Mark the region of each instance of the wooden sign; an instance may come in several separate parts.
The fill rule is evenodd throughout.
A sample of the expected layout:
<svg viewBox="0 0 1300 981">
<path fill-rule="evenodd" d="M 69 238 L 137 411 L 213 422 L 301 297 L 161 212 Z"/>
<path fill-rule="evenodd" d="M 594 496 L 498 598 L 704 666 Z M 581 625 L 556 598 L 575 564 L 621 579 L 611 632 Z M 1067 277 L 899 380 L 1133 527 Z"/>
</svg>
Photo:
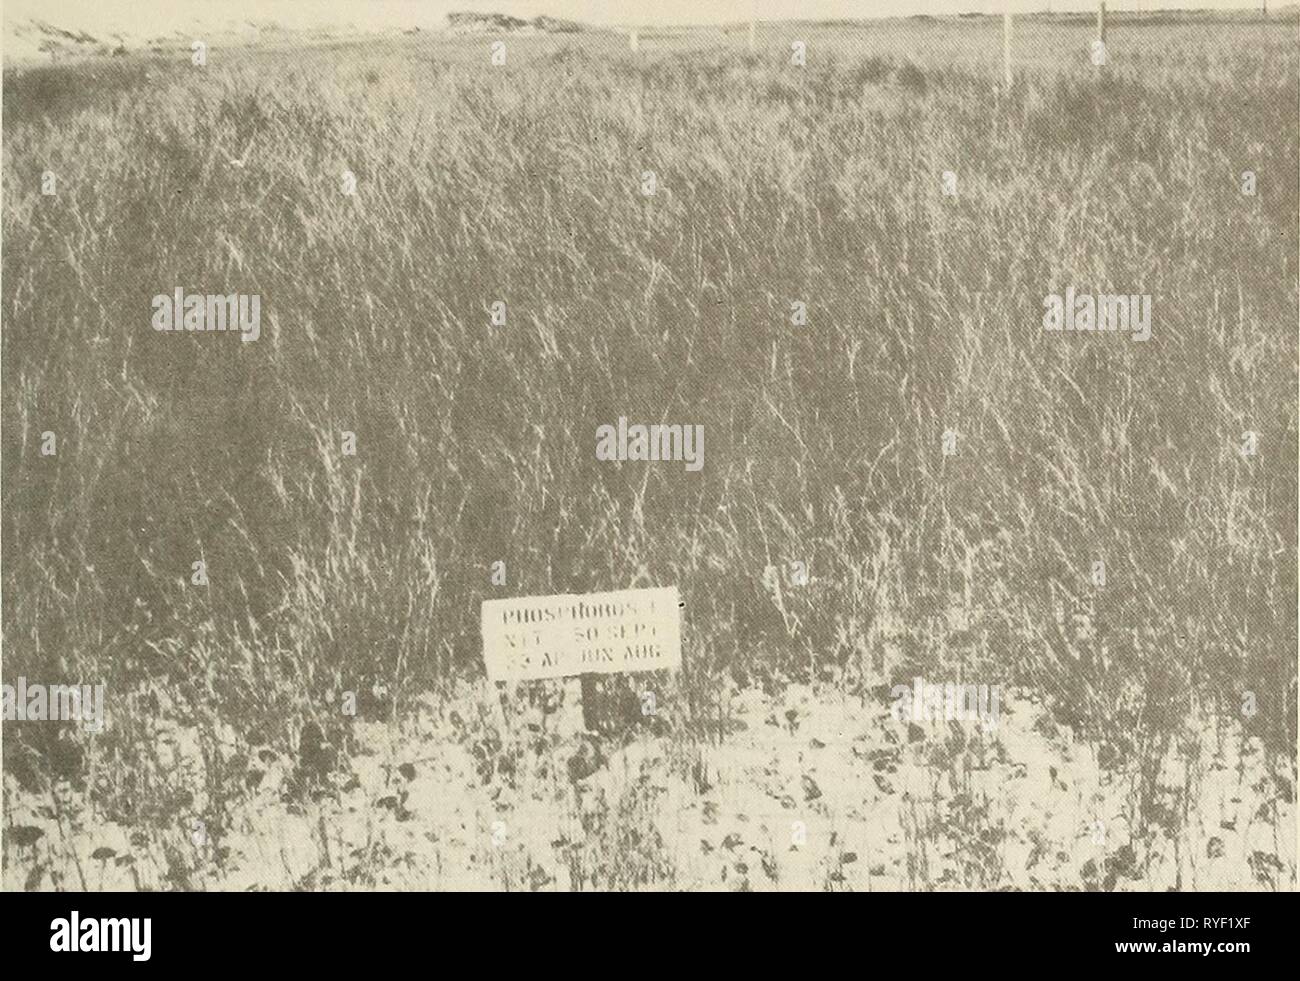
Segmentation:
<svg viewBox="0 0 1300 981">
<path fill-rule="evenodd" d="M 680 667 L 681 661 L 679 600 L 676 587 L 667 587 L 572 595 L 567 594 L 482 601 L 481 615 L 484 659 L 490 682 L 553 678 L 582 674 L 645 671 Z"/>
</svg>

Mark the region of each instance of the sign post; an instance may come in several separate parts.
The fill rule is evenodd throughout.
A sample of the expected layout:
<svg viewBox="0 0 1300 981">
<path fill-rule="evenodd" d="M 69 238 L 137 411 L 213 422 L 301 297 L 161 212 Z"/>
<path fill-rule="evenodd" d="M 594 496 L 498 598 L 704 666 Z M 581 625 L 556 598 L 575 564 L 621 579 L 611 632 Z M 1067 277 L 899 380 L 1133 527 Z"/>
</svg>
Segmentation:
<svg viewBox="0 0 1300 981">
<path fill-rule="evenodd" d="M 1011 88 L 1013 82 L 1012 59 L 1013 19 L 1011 11 L 1004 11 L 1004 82 L 1007 89 Z"/>
<path fill-rule="evenodd" d="M 598 675 L 679 668 L 681 664 L 680 606 L 676 586 L 574 595 L 570 594 L 487 600 L 482 602 L 481 615 L 484 661 L 490 683 L 582 676 L 584 722 L 590 729 L 597 719 L 592 697 Z"/>
</svg>

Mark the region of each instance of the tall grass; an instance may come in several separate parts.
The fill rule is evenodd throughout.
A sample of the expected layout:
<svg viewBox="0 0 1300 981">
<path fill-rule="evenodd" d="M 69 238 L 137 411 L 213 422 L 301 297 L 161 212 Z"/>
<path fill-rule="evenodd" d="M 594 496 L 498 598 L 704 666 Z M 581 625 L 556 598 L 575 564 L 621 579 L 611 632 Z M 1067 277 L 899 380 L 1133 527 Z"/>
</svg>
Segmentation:
<svg viewBox="0 0 1300 981">
<path fill-rule="evenodd" d="M 814 37 L 806 70 L 731 49 L 644 45 L 640 59 L 581 40 L 513 40 L 507 66 L 490 68 L 484 43 L 413 42 L 402 49 L 215 54 L 206 70 L 168 61 L 9 73 L 4 83 L 3 500 L 5 678 L 105 680 L 115 724 L 87 746 L 113 806 L 140 813 L 166 767 L 151 759 L 149 714 L 120 709 L 135 692 L 158 714 L 287 748 L 303 718 L 337 719 L 341 691 L 362 691 L 362 715 L 400 717 L 411 697 L 481 673 L 477 617 L 493 560 L 506 561 L 511 595 L 677 583 L 686 602 L 685 677 L 700 713 L 719 686 L 805 682 L 857 691 L 919 673 L 1032 686 L 1059 717 L 1122 760 L 1173 737 L 1198 704 L 1238 716 L 1243 692 L 1257 692 L 1259 713 L 1242 721 L 1279 751 L 1295 749 L 1297 55 L 1281 34 L 1145 33 L 1102 77 L 1079 54 L 1023 72 L 1012 92 L 998 94 L 995 33 L 969 65 L 920 38 L 914 59 Z M 1066 287 L 1154 295 L 1153 340 L 1043 334 L 1041 298 Z M 154 334 L 149 298 L 176 288 L 262 295 L 263 339 Z M 705 469 L 597 463 L 594 429 L 618 418 L 704 424 Z M 62 740 L 34 724 L 6 730 L 6 767 L 36 787 Z M 765 587 L 766 566 L 806 561 L 809 585 Z M 508 326 L 488 326 L 492 301 L 508 302 Z M 791 326 L 790 301 L 807 302 L 809 325 Z M 191 563 L 203 559 L 212 584 L 190 586 Z M 958 173 L 959 196 L 941 196 L 941 171 Z M 1240 194 L 1241 171 L 1259 174 L 1258 196 Z M 1238 453 L 1245 430 L 1258 432 L 1258 457 Z M 58 174 L 58 196 L 40 196 L 43 170 Z M 57 456 L 38 455 L 44 430 L 58 434 Z M 658 194 L 640 195 L 641 171 L 656 172 Z M 341 455 L 342 431 L 357 433 L 358 456 Z M 344 169 L 360 180 L 355 198 L 339 192 Z M 958 432 L 958 455 L 941 454 L 944 430 Z M 1106 562 L 1106 587 L 1089 582 L 1093 561 Z"/>
</svg>

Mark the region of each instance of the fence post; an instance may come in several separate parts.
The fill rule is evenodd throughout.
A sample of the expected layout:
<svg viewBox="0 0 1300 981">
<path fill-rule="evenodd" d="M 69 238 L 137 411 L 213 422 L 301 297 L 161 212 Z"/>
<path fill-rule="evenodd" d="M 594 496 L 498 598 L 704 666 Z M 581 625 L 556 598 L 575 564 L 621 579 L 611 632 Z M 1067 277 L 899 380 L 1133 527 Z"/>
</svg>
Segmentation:
<svg viewBox="0 0 1300 981">
<path fill-rule="evenodd" d="M 631 29 L 629 36 L 629 43 L 630 51 L 634 53 L 639 50 L 639 44 L 638 31 L 635 29 Z"/>
<path fill-rule="evenodd" d="M 1009 10 L 1004 13 L 1004 80 L 1006 86 L 1009 90 L 1013 83 L 1012 60 L 1013 18 Z"/>
<path fill-rule="evenodd" d="M 1105 0 L 1101 0 L 1099 4 L 1097 22 L 1097 38 L 1104 46 L 1106 39 L 1106 5 Z"/>
<path fill-rule="evenodd" d="M 748 49 L 751 54 L 756 53 L 756 24 L 755 20 L 751 19 L 748 30 Z"/>
</svg>

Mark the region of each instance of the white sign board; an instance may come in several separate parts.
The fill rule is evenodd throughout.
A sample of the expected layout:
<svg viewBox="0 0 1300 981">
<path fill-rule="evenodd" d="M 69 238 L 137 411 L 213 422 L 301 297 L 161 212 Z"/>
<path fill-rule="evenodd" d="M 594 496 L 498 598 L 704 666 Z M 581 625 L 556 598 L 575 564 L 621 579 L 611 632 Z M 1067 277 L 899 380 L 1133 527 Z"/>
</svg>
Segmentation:
<svg viewBox="0 0 1300 981">
<path fill-rule="evenodd" d="M 481 611 L 484 657 L 489 681 L 504 681 L 553 678 L 588 673 L 612 673 L 679 668 L 681 661 L 679 600 L 676 586 L 597 593 L 484 600 Z"/>
</svg>

